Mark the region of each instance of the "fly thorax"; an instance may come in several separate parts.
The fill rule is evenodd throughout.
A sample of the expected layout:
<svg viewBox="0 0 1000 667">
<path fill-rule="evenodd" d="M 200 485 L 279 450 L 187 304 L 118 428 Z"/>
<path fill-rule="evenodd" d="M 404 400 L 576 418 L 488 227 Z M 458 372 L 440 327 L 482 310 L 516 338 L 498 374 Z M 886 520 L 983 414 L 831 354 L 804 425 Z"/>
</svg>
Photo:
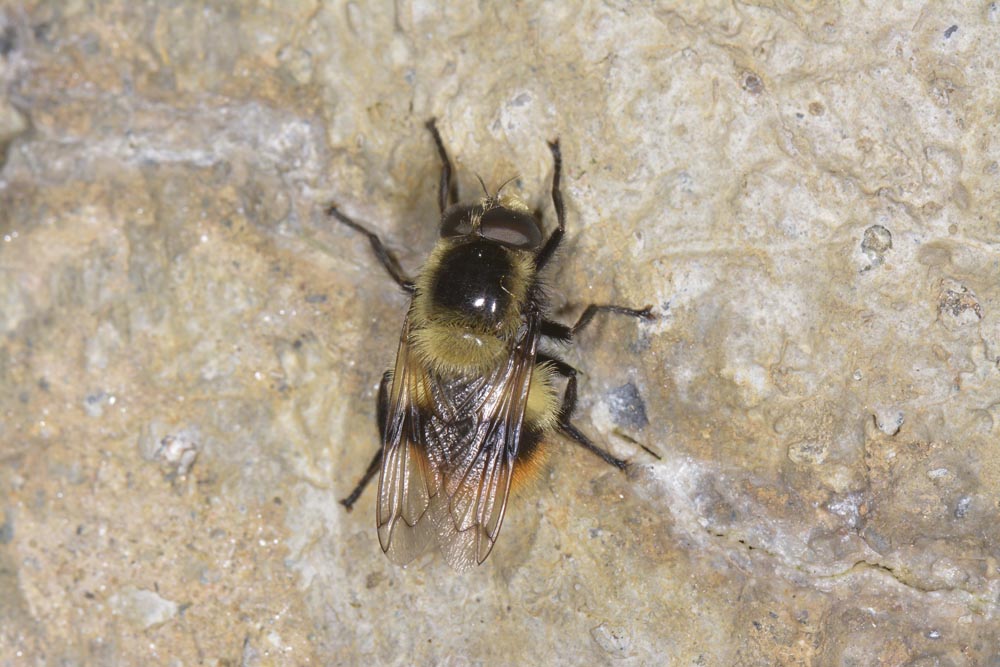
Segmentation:
<svg viewBox="0 0 1000 667">
<path fill-rule="evenodd" d="M 451 247 L 442 257 L 429 286 L 429 297 L 432 312 L 456 321 L 467 323 L 472 337 L 478 331 L 487 335 L 500 332 L 506 328 L 515 298 L 516 281 L 514 261 L 509 252 L 498 244 L 485 240 L 476 240 Z"/>
<path fill-rule="evenodd" d="M 489 239 L 472 238 L 459 240 L 443 240 L 428 262 L 418 281 L 412 312 L 414 346 L 426 362 L 441 372 L 460 374 L 492 368 L 509 354 L 522 319 L 521 314 L 533 265 L 529 254 L 507 249 Z"/>
</svg>

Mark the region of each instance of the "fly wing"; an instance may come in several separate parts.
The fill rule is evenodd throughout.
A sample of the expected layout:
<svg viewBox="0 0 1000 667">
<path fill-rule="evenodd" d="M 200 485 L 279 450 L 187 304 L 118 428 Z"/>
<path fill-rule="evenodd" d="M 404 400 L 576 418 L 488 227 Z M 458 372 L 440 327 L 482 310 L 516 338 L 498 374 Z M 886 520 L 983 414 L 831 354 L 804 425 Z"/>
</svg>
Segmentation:
<svg viewBox="0 0 1000 667">
<path fill-rule="evenodd" d="M 428 378 L 422 366 L 415 359 L 408 343 L 410 327 L 408 317 L 404 322 L 388 402 L 383 433 L 383 452 L 376 511 L 378 537 L 383 550 L 394 563 L 406 564 L 425 550 L 432 541 L 434 530 L 430 521 L 426 520 L 431 498 L 438 494 L 440 487 L 440 477 L 428 460 L 422 434 L 426 422 L 417 398 L 428 396 L 427 386 Z"/>
<path fill-rule="evenodd" d="M 493 371 L 472 380 L 443 382 L 435 389 L 436 402 L 435 428 L 427 437 L 429 459 L 433 461 L 442 485 L 441 492 L 432 497 L 428 513 L 435 526 L 439 546 L 450 565 L 460 571 L 482 563 L 492 550 L 503 521 L 521 435 L 523 418 L 534 362 L 538 335 L 536 319 L 529 317 L 507 358 Z"/>
<path fill-rule="evenodd" d="M 403 564 L 418 556 L 435 537 L 449 565 L 460 571 L 482 563 L 491 552 L 502 524 L 521 435 L 524 412 L 534 363 L 538 336 L 537 317 L 528 317 L 506 359 L 491 371 L 472 377 L 441 377 L 426 368 L 409 345 L 409 320 L 404 324 L 386 416 L 377 515 L 379 537 L 383 550 L 392 561 Z"/>
</svg>

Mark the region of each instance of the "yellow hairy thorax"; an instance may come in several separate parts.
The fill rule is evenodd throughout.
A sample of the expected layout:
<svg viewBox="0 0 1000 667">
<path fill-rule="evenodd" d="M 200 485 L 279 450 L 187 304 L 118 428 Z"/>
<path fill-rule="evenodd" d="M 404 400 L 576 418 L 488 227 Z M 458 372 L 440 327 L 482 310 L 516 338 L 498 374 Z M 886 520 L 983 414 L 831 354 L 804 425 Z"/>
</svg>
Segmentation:
<svg viewBox="0 0 1000 667">
<path fill-rule="evenodd" d="M 509 343 L 495 335 L 479 333 L 455 324 L 447 323 L 437 323 L 430 321 L 411 331 L 411 343 L 424 364 L 443 374 L 463 374 L 486 370 L 494 367 L 506 358 Z"/>
<path fill-rule="evenodd" d="M 431 254 L 417 279 L 410 315 L 411 328 L 410 341 L 423 363 L 441 373 L 458 374 L 485 371 L 503 363 L 512 350 L 513 340 L 522 323 L 522 309 L 527 297 L 529 283 L 534 273 L 533 257 L 530 253 L 511 251 L 511 273 L 507 276 L 511 305 L 501 326 L 488 331 L 478 328 L 474 322 L 457 313 L 434 307 L 429 298 L 432 276 L 436 275 L 445 254 L 456 245 L 455 241 L 441 240 Z"/>
</svg>

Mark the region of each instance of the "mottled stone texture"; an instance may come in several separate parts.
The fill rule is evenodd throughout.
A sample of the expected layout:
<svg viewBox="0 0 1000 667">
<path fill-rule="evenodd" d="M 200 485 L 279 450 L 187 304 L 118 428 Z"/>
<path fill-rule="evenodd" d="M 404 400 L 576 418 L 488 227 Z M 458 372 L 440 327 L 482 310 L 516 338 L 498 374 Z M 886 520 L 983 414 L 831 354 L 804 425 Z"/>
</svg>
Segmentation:
<svg viewBox="0 0 1000 667">
<path fill-rule="evenodd" d="M 721 2 L 464 3 L 384 2 L 4 2 L 0 13 L 0 665 L 603 664 L 642 665 L 1000 665 L 1000 46 L 1000 4 L 983 0 L 917 3 Z M 323 215 L 328 201 L 372 224 L 414 272 L 435 240 L 437 161 L 423 122 L 436 115 L 466 193 L 520 175 L 509 187 L 551 216 L 549 138 L 562 138 L 570 235 L 551 280 L 557 316 L 571 321 L 589 301 L 655 306 L 657 322 L 603 318 L 564 354 L 583 371 L 579 425 L 636 466 L 627 477 L 567 443 L 553 443 L 551 472 L 513 501 L 497 550 L 482 568 L 459 577 L 432 555 L 404 570 L 388 564 L 376 544 L 371 490 L 350 515 L 339 506 L 376 447 L 373 393 L 393 354 L 407 299 L 378 267 L 365 240 Z"/>
</svg>

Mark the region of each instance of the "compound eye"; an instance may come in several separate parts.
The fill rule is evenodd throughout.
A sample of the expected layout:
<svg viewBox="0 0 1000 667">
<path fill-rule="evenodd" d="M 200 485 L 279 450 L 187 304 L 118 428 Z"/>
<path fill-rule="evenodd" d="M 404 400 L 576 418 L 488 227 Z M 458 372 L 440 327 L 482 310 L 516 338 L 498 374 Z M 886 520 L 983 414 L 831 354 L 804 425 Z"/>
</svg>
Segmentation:
<svg viewBox="0 0 1000 667">
<path fill-rule="evenodd" d="M 450 207 L 446 210 L 442 218 L 440 229 L 440 236 L 443 238 L 465 236 L 472 234 L 473 230 L 472 219 L 480 207 L 473 205 L 457 204 Z"/>
<path fill-rule="evenodd" d="M 527 214 L 503 207 L 497 207 L 484 212 L 480 224 L 480 234 L 484 237 L 515 249 L 533 249 L 538 247 L 542 241 L 541 231 L 535 218 Z"/>
</svg>

